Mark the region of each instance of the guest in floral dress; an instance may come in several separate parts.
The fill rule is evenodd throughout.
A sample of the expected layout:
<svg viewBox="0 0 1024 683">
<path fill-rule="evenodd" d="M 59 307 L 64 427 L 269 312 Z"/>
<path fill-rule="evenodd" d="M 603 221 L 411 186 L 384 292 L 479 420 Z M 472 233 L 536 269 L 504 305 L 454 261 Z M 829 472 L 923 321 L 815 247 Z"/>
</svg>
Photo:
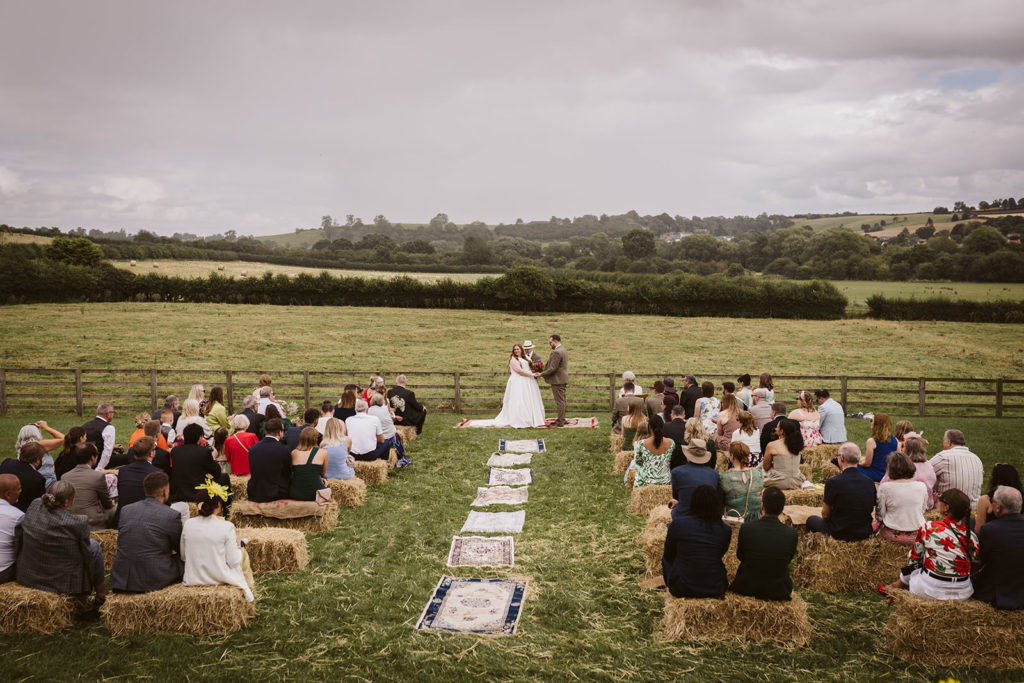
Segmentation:
<svg viewBox="0 0 1024 683">
<path fill-rule="evenodd" d="M 660 416 L 655 415 L 649 421 L 651 436 L 637 443 L 635 454 L 635 462 L 638 468 L 635 480 L 634 487 L 656 484 L 667 484 L 671 482 L 670 460 L 672 451 L 675 445 L 672 440 L 664 437 L 662 432 L 664 423 Z"/>
<path fill-rule="evenodd" d="M 726 513 L 734 510 L 746 521 L 753 521 L 759 519 L 764 482 L 764 470 L 750 467 L 750 452 L 748 446 L 741 442 L 732 442 L 729 447 L 730 470 L 720 474 L 719 481 L 719 489 L 722 494 Z"/>
<path fill-rule="evenodd" d="M 798 394 L 798 407 L 789 413 L 788 417 L 799 422 L 805 447 L 812 447 L 821 445 L 823 441 L 820 431 L 820 417 L 817 409 L 816 398 L 812 392 L 804 390 Z"/>
<path fill-rule="evenodd" d="M 712 437 L 716 434 L 718 414 L 721 406 L 720 402 L 714 395 L 714 384 L 708 381 L 704 381 L 701 386 L 702 397 L 696 401 L 694 411 L 694 416 L 700 418 L 707 434 Z"/>
</svg>

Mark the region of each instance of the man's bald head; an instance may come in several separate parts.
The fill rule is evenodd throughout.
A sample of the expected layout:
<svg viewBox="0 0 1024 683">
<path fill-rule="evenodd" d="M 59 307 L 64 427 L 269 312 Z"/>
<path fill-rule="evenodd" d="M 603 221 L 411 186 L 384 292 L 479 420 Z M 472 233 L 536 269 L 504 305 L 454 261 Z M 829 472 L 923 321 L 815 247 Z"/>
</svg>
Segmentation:
<svg viewBox="0 0 1024 683">
<path fill-rule="evenodd" d="M 11 504 L 15 504 L 19 497 L 21 492 L 21 485 L 20 481 L 15 475 L 9 474 L 0 474 L 0 497 Z"/>
</svg>

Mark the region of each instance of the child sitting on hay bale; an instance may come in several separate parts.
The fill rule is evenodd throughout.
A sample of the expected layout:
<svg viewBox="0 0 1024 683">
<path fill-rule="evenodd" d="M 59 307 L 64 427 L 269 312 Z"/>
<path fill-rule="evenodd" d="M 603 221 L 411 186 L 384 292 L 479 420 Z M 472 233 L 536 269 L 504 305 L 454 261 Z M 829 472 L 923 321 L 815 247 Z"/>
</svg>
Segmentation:
<svg viewBox="0 0 1024 683">
<path fill-rule="evenodd" d="M 237 536 L 234 524 L 218 516 L 230 493 L 228 489 L 209 479 L 198 488 L 197 498 L 199 516 L 191 518 L 185 523 L 181 537 L 180 554 L 185 563 L 183 585 L 232 585 L 242 589 L 248 602 L 254 601 L 251 572 L 247 573 L 248 561 L 241 539 Z"/>
<path fill-rule="evenodd" d="M 778 518 L 785 505 L 785 496 L 778 488 L 769 488 L 764 491 L 761 501 L 761 515 L 759 519 L 745 522 L 739 529 L 736 554 L 740 562 L 735 578 L 730 586 L 730 591 L 764 600 L 789 600 L 793 586 L 789 573 L 789 564 L 797 552 L 798 534 L 796 530 L 781 523 Z"/>
<path fill-rule="evenodd" d="M 667 529 L 662 565 L 663 579 L 673 597 L 703 598 L 724 598 L 728 581 L 726 570 L 722 560 L 729 547 L 732 535 L 730 528 L 722 522 L 720 498 L 715 488 L 706 484 L 696 487 L 691 498 L 688 513 L 680 516 L 673 515 L 673 520 Z"/>
<path fill-rule="evenodd" d="M 857 470 L 861 457 L 860 448 L 855 444 L 848 441 L 839 447 L 839 465 L 842 470 L 841 474 L 830 479 L 825 485 L 821 516 L 813 516 L 807 519 L 807 531 L 822 533 L 843 541 L 860 541 L 872 535 L 872 513 L 875 507 L 876 493 L 874 482 Z"/>
</svg>

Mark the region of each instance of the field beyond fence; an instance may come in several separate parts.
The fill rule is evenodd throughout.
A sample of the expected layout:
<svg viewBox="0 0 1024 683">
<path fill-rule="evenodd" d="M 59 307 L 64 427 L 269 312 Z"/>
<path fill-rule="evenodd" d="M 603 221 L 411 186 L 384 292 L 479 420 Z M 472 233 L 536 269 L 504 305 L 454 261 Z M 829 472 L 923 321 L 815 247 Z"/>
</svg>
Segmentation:
<svg viewBox="0 0 1024 683">
<path fill-rule="evenodd" d="M 193 384 L 201 384 L 207 389 L 222 385 L 229 412 L 240 411 L 243 397 L 253 391 L 252 379 L 262 373 L 254 370 L 0 368 L 0 414 L 54 411 L 84 415 L 101 402 L 110 402 L 119 410 L 154 410 L 163 405 L 164 396 L 174 394 L 184 400 Z M 798 391 L 826 388 L 848 413 L 885 411 L 922 417 L 1024 417 L 1024 379 L 868 376 L 784 375 L 775 377 L 776 399 L 795 409 Z M 507 374 L 494 372 L 427 371 L 406 373 L 410 387 L 431 411 L 475 415 L 495 414 L 501 407 Z M 270 370 L 277 399 L 317 408 L 323 400 L 337 401 L 345 384 L 363 384 L 375 371 L 312 371 Z M 567 408 L 572 413 L 610 411 L 622 381 L 616 373 L 571 373 Z M 683 377 L 683 372 L 637 374 L 637 383 L 647 392 L 655 380 L 664 376 Z M 734 379 L 734 375 L 718 373 L 695 373 L 698 378 L 715 382 Z M 555 410 L 549 392 L 542 386 L 547 411 Z M 395 376 L 384 372 L 390 386 Z"/>
</svg>

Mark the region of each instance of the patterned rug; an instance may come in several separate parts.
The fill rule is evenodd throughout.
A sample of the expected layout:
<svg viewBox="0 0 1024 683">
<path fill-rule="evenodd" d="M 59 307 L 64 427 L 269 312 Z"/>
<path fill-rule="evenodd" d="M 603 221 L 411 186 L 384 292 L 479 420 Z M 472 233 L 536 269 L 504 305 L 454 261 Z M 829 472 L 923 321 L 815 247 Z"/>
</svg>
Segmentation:
<svg viewBox="0 0 1024 683">
<path fill-rule="evenodd" d="M 477 492 L 477 496 L 470 506 L 477 507 L 484 507 L 494 505 L 513 505 L 524 504 L 528 502 L 528 486 L 521 486 L 514 488 L 507 486 L 495 486 L 493 487 L 478 487 Z"/>
<path fill-rule="evenodd" d="M 488 485 L 492 486 L 499 485 L 527 485 L 532 483 L 532 469 L 528 468 L 508 469 L 493 467 L 490 470 Z"/>
<path fill-rule="evenodd" d="M 512 536 L 495 537 L 465 536 L 467 537 L 454 536 L 447 562 L 447 566 L 498 567 L 507 567 L 514 566 L 514 541 Z"/>
<path fill-rule="evenodd" d="M 471 511 L 460 532 L 495 533 L 521 533 L 525 518 L 525 510 L 511 512 L 487 512 Z"/>
<path fill-rule="evenodd" d="M 509 579 L 458 578 L 443 576 L 437 586 L 416 627 L 420 630 L 427 630 L 494 635 L 510 635 L 515 633 L 520 616 L 527 582 Z"/>
<path fill-rule="evenodd" d="M 598 420 L 592 416 L 585 418 L 566 418 L 565 423 L 561 428 L 597 428 L 598 424 Z M 466 419 L 456 425 L 455 428 L 500 428 L 493 424 L 493 419 Z M 555 423 L 558 418 L 546 418 L 544 427 L 535 427 L 538 429 L 556 429 Z"/>
<path fill-rule="evenodd" d="M 498 451 L 502 452 L 525 453 L 541 453 L 546 452 L 545 441 L 542 439 L 510 440 L 500 439 Z"/>
<path fill-rule="evenodd" d="M 521 465 L 526 465 L 531 464 L 532 454 L 526 453 L 525 454 L 517 453 L 503 454 L 496 452 L 491 454 L 486 464 L 489 467 L 511 467 Z"/>
</svg>

